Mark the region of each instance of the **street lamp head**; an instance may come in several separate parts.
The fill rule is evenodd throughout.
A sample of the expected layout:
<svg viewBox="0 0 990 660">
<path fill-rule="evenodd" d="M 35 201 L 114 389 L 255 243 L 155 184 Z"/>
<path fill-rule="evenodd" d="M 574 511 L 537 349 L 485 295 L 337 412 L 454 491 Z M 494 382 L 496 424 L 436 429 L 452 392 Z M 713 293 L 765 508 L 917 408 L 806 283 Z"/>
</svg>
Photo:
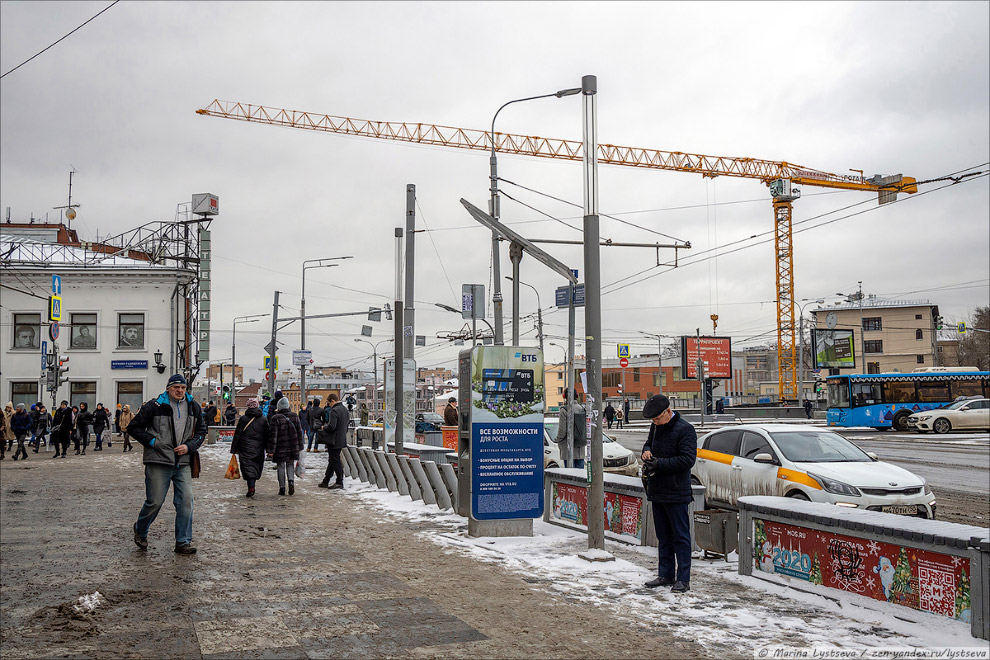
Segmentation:
<svg viewBox="0 0 990 660">
<path fill-rule="evenodd" d="M 446 311 L 453 312 L 451 313 L 462 314 L 461 310 L 458 310 L 448 305 L 440 303 L 435 303 L 435 307 L 436 306 Z"/>
<path fill-rule="evenodd" d="M 582 93 L 582 88 L 570 88 L 568 89 L 561 90 L 555 93 L 556 98 L 560 98 L 565 96 L 576 95 Z"/>
</svg>

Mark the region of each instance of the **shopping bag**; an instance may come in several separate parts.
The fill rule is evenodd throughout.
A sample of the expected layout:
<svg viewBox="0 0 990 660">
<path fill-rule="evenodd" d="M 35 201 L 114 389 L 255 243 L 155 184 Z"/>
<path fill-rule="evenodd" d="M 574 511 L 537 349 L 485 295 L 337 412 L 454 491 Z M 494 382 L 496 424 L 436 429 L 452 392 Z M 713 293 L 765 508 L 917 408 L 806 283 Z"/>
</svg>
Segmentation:
<svg viewBox="0 0 990 660">
<path fill-rule="evenodd" d="M 240 473 L 237 460 L 236 455 L 232 455 L 226 472 L 224 476 L 225 479 L 235 480 L 240 479 Z"/>
<path fill-rule="evenodd" d="M 295 473 L 297 477 L 302 478 L 305 473 L 305 468 L 304 464 L 302 460 L 297 460 L 295 466 Z"/>
<path fill-rule="evenodd" d="M 104 442 L 106 442 L 108 447 L 112 447 L 111 437 L 111 433 L 108 429 L 104 429 L 106 430 L 102 431 L 101 437 Z"/>
</svg>

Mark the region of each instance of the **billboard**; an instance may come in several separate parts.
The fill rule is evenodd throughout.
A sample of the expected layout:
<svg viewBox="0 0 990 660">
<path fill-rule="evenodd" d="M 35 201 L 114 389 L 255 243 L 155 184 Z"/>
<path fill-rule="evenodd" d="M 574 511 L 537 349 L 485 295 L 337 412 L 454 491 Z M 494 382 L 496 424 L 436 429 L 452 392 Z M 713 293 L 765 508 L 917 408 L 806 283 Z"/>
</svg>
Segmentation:
<svg viewBox="0 0 990 660">
<path fill-rule="evenodd" d="M 856 358 L 854 348 L 854 330 L 812 329 L 812 343 L 814 347 L 815 355 L 815 369 L 834 368 L 856 368 Z"/>
<path fill-rule="evenodd" d="M 731 378 L 731 339 L 727 337 L 700 336 L 700 352 L 706 378 Z M 681 336 L 681 368 L 682 378 L 697 378 L 697 362 L 699 355 L 699 338 L 691 336 Z"/>
</svg>

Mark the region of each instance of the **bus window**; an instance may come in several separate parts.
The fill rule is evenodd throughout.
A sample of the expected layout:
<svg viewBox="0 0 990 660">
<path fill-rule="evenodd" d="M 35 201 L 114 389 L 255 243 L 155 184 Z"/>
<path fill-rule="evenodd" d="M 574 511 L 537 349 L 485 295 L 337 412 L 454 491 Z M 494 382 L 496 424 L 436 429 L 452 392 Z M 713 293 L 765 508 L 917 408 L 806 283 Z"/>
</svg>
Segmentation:
<svg viewBox="0 0 990 660">
<path fill-rule="evenodd" d="M 847 378 L 828 380 L 828 408 L 849 408 L 849 382 Z"/>
<path fill-rule="evenodd" d="M 852 386 L 852 406 L 857 407 L 882 403 L 881 383 L 854 383 Z"/>
<path fill-rule="evenodd" d="M 975 396 L 983 396 L 983 389 L 980 381 L 954 381 L 950 383 L 951 389 L 951 399 L 953 400 L 960 396 L 964 396 L 968 397 Z"/>
<path fill-rule="evenodd" d="M 944 402 L 951 401 L 948 382 L 920 382 L 917 384 L 918 398 L 918 402 Z"/>
<path fill-rule="evenodd" d="M 884 401 L 888 403 L 901 403 L 912 402 L 915 397 L 915 386 L 913 382 L 887 382 L 883 384 L 884 388 Z"/>
</svg>

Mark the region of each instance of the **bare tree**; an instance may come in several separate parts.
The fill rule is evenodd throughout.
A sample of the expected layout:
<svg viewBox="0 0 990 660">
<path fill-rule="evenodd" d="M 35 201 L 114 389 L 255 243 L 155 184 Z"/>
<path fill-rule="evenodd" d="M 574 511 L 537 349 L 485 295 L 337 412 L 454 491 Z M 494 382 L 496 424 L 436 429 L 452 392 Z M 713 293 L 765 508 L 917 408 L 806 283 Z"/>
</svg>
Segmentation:
<svg viewBox="0 0 990 660">
<path fill-rule="evenodd" d="M 975 309 L 973 321 L 969 326 L 968 330 L 959 342 L 958 353 L 960 366 L 976 366 L 982 371 L 990 370 L 990 306 L 982 306 Z"/>
</svg>

